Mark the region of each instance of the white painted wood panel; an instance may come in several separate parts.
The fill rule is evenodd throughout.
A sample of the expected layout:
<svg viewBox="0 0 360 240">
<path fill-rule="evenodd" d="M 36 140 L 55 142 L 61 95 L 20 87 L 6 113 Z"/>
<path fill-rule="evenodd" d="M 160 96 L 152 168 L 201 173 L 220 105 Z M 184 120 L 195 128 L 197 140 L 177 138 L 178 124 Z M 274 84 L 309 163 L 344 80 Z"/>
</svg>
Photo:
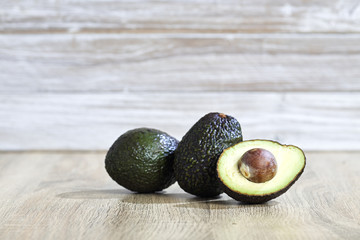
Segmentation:
<svg viewBox="0 0 360 240">
<path fill-rule="evenodd" d="M 27 1 L 0 1 L 0 150 L 64 149 L 105 150 L 122 133 L 131 128 L 144 126 L 160 128 L 180 138 L 197 119 L 209 111 L 221 111 L 237 117 L 243 126 L 245 138 L 268 138 L 295 145 L 312 150 L 360 150 L 360 116 L 360 3 L 355 0 L 331 1 L 318 0 L 310 1 L 289 0 L 283 1 L 246 0 L 242 1 L 233 0 L 217 1 L 213 0 L 157 1 L 140 0 L 130 1 L 69 0 L 61 1 L 31 0 Z"/>
<path fill-rule="evenodd" d="M 29 149 L 50 150 L 62 149 L 89 150 L 106 150 L 119 135 L 130 129 L 138 127 L 151 127 L 160 129 L 180 139 L 185 133 L 200 117 L 211 111 L 219 111 L 233 116 L 238 119 L 242 126 L 245 139 L 262 138 L 277 140 L 283 143 L 297 145 L 306 150 L 360 150 L 360 94 L 356 93 L 261 93 L 228 92 L 224 93 L 135 93 L 79 94 L 0 94 L 0 150 L 25 150 Z"/>
<path fill-rule="evenodd" d="M 37 0 L 29 0 L 25 1 L 1 1 L 0 16 L 0 32 L 101 32 L 243 32 L 301 32 L 305 33 L 320 32 L 360 32 L 360 12 L 359 1 L 355 0 L 326 1 L 322 0 L 303 1 L 295 0 L 280 1 L 250 0 L 241 1 L 237 0 L 227 0 L 223 1 L 207 0 L 150 1 L 146 0 L 124 1 L 108 0 L 104 1 L 94 0 L 73 0 L 59 1 Z"/>
<path fill-rule="evenodd" d="M 221 91 L 360 91 L 360 35 L 356 34 L 347 35 L 331 34 L 324 35 L 260 34 L 92 34 L 40 34 L 16 35 L 0 35 L 0 92 L 73 92 L 154 91 L 158 92 Z"/>
</svg>

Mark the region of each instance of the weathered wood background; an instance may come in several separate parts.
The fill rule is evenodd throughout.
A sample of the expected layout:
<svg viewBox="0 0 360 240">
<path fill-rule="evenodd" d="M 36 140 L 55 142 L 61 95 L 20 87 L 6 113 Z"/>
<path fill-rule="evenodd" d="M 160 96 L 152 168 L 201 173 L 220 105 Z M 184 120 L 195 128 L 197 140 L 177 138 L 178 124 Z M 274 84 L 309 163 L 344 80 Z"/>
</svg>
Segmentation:
<svg viewBox="0 0 360 240">
<path fill-rule="evenodd" d="M 78 0 L 58 1 L 31 0 L 27 1 L 0 1 L 0 150 L 106 150 L 120 134 L 131 128 L 146 126 L 162 129 L 180 139 L 193 123 L 209 111 L 220 111 L 236 117 L 242 125 L 245 138 L 270 138 L 286 143 L 298 145 L 306 150 L 360 150 L 360 1 L 326 1 L 322 0 L 302 1 L 266 1 L 262 0 L 236 1 L 187 0 L 183 1 L 114 1 Z"/>
</svg>

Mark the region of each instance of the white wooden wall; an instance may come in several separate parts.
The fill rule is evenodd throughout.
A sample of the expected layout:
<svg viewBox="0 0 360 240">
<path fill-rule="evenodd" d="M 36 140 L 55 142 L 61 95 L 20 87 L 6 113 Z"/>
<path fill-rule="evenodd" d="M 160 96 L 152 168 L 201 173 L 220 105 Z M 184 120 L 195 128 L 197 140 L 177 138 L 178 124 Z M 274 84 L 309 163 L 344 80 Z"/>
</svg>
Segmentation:
<svg viewBox="0 0 360 240">
<path fill-rule="evenodd" d="M 21 1 L 0 1 L 0 150 L 106 150 L 118 136 L 129 129 L 143 126 L 161 129 L 180 139 L 183 135 L 201 116 L 211 111 L 219 111 L 236 117 L 242 126 L 245 139 L 262 138 L 277 140 L 283 143 L 298 145 L 306 150 L 360 150 L 360 0 L 334 1 L 316 0 L 304 1 L 226 0 L 222 1 L 200 0 L 163 1 L 79 0 L 53 1 L 36 0 Z"/>
</svg>

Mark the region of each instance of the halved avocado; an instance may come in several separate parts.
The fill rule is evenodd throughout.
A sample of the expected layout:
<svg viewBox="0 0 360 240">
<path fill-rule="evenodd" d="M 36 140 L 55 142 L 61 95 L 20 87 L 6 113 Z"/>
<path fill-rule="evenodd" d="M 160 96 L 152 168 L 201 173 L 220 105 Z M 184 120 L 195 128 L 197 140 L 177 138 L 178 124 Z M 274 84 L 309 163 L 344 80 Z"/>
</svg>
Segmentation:
<svg viewBox="0 0 360 240">
<path fill-rule="evenodd" d="M 247 203 L 263 203 L 275 198 L 286 192 L 295 182 L 300 176 L 305 168 L 306 160 L 304 153 L 300 148 L 292 145 L 282 145 L 278 142 L 267 140 L 247 140 L 234 145 L 224 150 L 217 162 L 217 174 L 225 193 L 236 200 Z M 244 154 L 253 149 L 264 149 L 270 152 L 275 157 L 277 164 L 277 172 L 273 178 L 265 182 L 257 183 L 249 180 L 239 171 L 239 164 Z"/>
</svg>

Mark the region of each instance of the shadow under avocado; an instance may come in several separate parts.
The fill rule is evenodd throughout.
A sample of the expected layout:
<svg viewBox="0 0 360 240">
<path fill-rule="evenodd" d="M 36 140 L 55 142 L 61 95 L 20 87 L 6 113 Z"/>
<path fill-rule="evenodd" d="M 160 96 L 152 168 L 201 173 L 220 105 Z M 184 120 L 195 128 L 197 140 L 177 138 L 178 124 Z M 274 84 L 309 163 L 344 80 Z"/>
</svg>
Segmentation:
<svg viewBox="0 0 360 240">
<path fill-rule="evenodd" d="M 61 193 L 55 196 L 60 198 L 69 199 L 118 199 L 121 204 L 121 202 L 135 204 L 174 204 L 173 207 L 184 208 L 210 209 L 208 208 L 220 209 L 246 207 L 269 207 L 277 205 L 279 203 L 273 200 L 262 204 L 248 204 L 236 201 L 232 199 L 224 199 L 221 195 L 213 198 L 204 198 L 198 197 L 185 193 L 167 193 L 164 191 L 153 193 L 135 193 L 125 189 L 105 189 L 103 190 L 87 190 L 68 192 Z"/>
<path fill-rule="evenodd" d="M 279 203 L 276 201 L 271 201 L 261 204 L 250 204 L 237 201 L 232 199 L 224 200 L 218 200 L 214 199 L 216 200 L 206 200 L 195 202 L 186 203 L 178 204 L 174 205 L 174 207 L 183 208 L 205 209 L 218 209 L 241 208 L 248 208 L 271 207 L 276 205 Z"/>
<path fill-rule="evenodd" d="M 204 200 L 199 198 L 195 198 L 188 194 L 184 193 L 165 193 L 165 191 L 162 191 L 154 193 L 136 193 L 126 189 L 109 189 L 97 190 L 86 190 L 67 192 L 61 193 L 55 196 L 60 198 L 71 199 L 118 199 L 122 202 L 130 203 L 135 204 L 152 204 L 173 203 L 177 203 L 195 201 L 199 201 Z"/>
<path fill-rule="evenodd" d="M 106 189 L 104 190 L 87 190 L 79 191 L 67 192 L 56 195 L 57 197 L 69 199 L 118 199 L 123 197 L 132 193 L 132 192 L 129 191 L 125 189 Z"/>
<path fill-rule="evenodd" d="M 212 199 L 216 199 L 220 197 L 214 198 L 203 198 L 195 197 L 189 194 L 185 193 L 167 193 L 163 191 L 161 192 L 148 194 L 134 193 L 126 196 L 120 201 L 123 202 L 135 204 L 172 204 L 170 203 L 176 204 L 198 202 L 208 201 Z"/>
<path fill-rule="evenodd" d="M 215 199 L 219 199 L 221 197 L 209 198 L 203 198 L 195 197 L 189 194 L 185 193 L 167 193 L 164 191 L 153 193 L 137 193 L 124 189 L 106 189 L 102 190 L 86 190 L 67 192 L 61 193 L 55 196 L 60 198 L 71 199 L 117 199 L 121 202 L 129 203 L 134 204 L 176 204 L 196 202 L 202 202 L 211 201 Z"/>
</svg>

